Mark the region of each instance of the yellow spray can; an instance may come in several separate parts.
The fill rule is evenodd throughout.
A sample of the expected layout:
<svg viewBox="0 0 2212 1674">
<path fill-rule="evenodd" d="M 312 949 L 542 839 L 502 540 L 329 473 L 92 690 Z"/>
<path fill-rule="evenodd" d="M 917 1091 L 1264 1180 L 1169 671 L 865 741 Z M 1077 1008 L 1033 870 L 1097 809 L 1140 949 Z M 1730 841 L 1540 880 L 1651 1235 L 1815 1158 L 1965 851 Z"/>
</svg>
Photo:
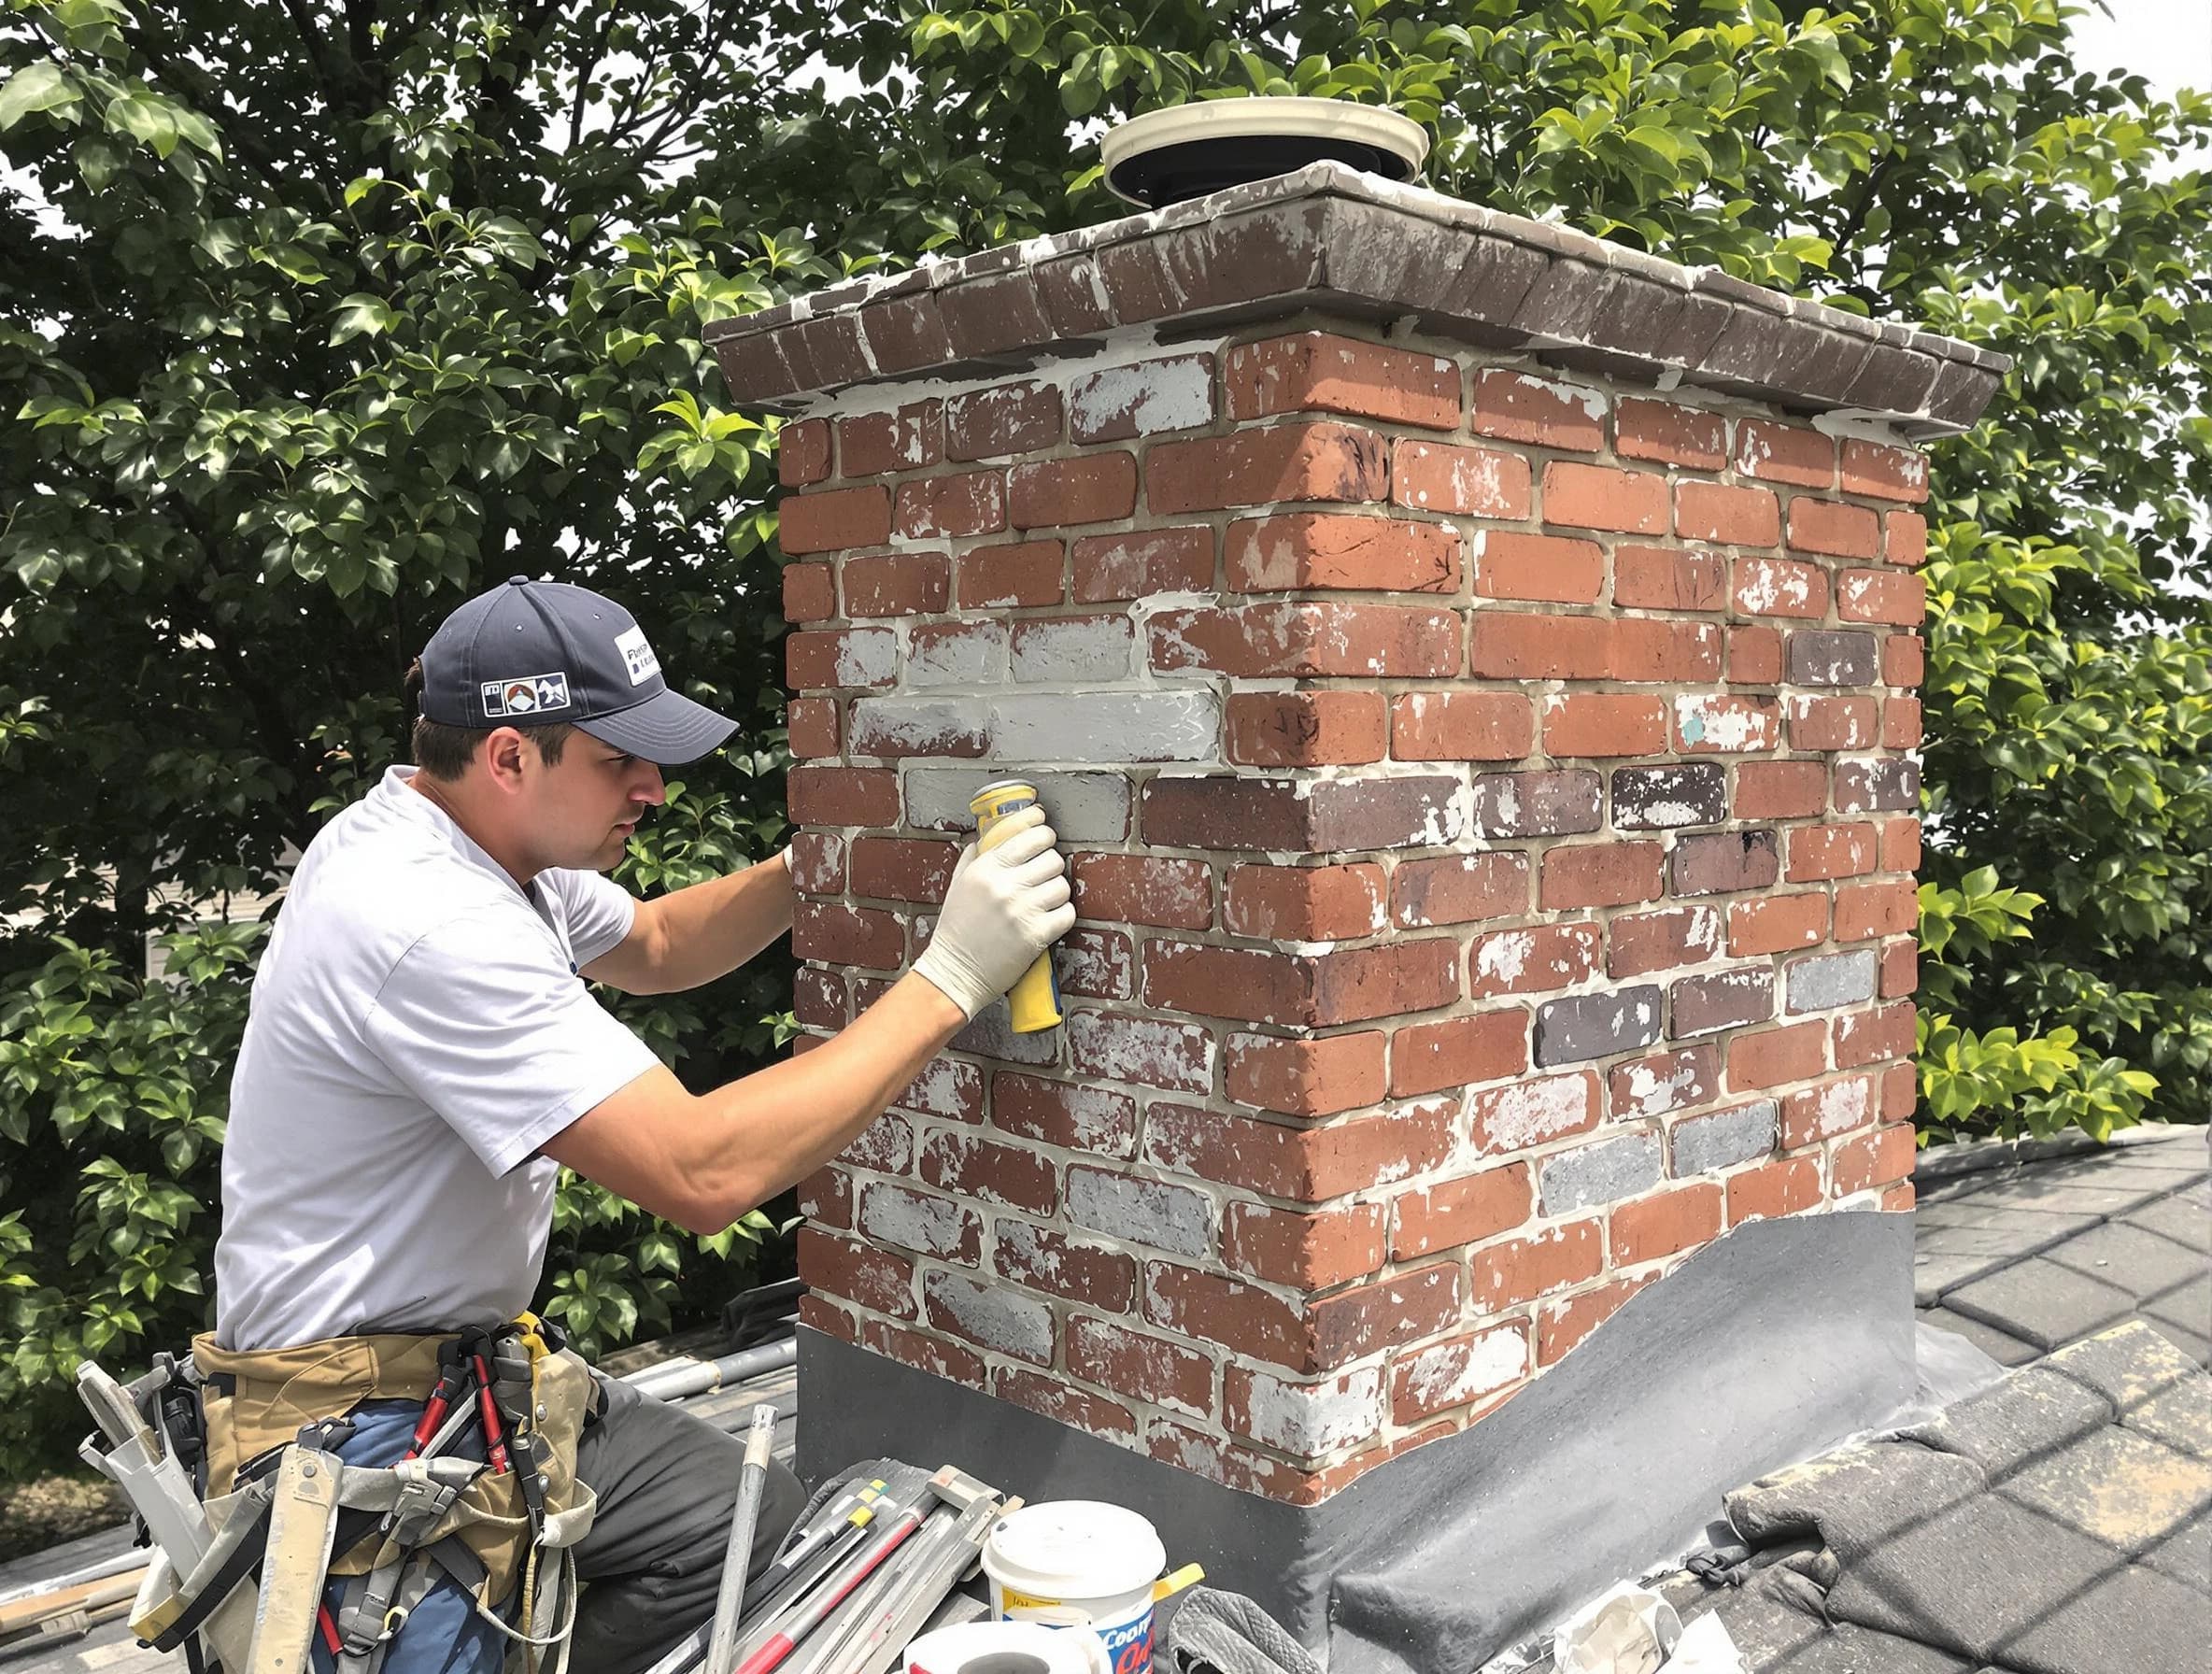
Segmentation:
<svg viewBox="0 0 2212 1674">
<path fill-rule="evenodd" d="M 1048 952 L 1040 956 L 1009 992 L 1008 999 L 1012 1029 L 1018 1033 L 1040 1032 L 1061 1025 L 1064 1012 Z M 1001 780 L 980 787 L 971 798 L 971 808 L 975 817 L 979 848 L 989 848 L 997 839 L 995 832 L 1004 816 L 1037 804 L 1036 787 L 1019 780 Z"/>
</svg>

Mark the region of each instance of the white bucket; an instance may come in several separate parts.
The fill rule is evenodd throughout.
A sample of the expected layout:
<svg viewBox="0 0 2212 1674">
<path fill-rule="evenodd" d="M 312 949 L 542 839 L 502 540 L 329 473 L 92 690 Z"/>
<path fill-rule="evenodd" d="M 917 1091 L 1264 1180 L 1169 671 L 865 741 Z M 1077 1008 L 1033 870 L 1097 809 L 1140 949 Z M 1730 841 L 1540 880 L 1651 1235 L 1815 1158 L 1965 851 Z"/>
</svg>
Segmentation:
<svg viewBox="0 0 2212 1674">
<path fill-rule="evenodd" d="M 990 1582 L 992 1614 L 1000 1619 L 1092 1628 L 1104 1641 L 1113 1674 L 1151 1674 L 1154 1587 L 1166 1565 L 1165 1549 L 1148 1519 L 1105 1501 L 1067 1500 L 1023 1507 L 996 1525 L 982 1552 L 982 1567 Z"/>
</svg>

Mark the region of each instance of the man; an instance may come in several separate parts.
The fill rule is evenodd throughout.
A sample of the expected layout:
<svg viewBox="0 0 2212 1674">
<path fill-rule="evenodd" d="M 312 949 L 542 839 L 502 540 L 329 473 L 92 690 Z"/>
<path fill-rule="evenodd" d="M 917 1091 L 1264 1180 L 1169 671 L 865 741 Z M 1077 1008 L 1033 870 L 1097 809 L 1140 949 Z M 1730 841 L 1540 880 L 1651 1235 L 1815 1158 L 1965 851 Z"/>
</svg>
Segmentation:
<svg viewBox="0 0 2212 1674">
<path fill-rule="evenodd" d="M 310 843 L 259 969 L 231 1096 L 213 1339 L 197 1351 L 229 1398 L 209 1434 L 236 1439 L 219 1493 L 253 1436 L 291 1433 L 302 1415 L 348 1418 L 335 1448 L 350 1464 L 386 1467 L 402 1457 L 425 1410 L 421 1367 L 394 1383 L 388 1368 L 444 1335 L 514 1320 L 537 1289 L 560 1164 L 696 1233 L 716 1232 L 840 1152 L 979 1010 L 1003 993 L 1074 917 L 1062 862 L 1039 810 L 986 854 L 971 848 L 956 869 L 931 943 L 908 974 L 825 1047 L 695 1097 L 590 996 L 585 979 L 640 994 L 692 987 L 726 973 L 789 929 L 795 906 L 787 856 L 645 902 L 605 879 L 643 816 L 664 799 L 660 767 L 696 759 L 726 741 L 736 723 L 669 689 L 645 635 L 622 607 L 585 589 L 518 577 L 454 611 L 421 654 L 414 769 L 397 768 Z M 571 1646 L 580 1674 L 644 1669 L 712 1611 L 743 1447 L 700 1421 L 601 1378 L 573 1463 L 599 1509 L 574 1558 L 585 1586 Z M 489 1674 L 511 1636 L 446 1575 L 395 1624 L 333 1581 L 313 1654 L 328 1674 L 343 1620 L 358 1660 L 361 1636 L 385 1633 L 383 1674 Z M 752 1558 L 770 1558 L 802 1501 L 794 1478 L 775 1468 Z"/>
</svg>

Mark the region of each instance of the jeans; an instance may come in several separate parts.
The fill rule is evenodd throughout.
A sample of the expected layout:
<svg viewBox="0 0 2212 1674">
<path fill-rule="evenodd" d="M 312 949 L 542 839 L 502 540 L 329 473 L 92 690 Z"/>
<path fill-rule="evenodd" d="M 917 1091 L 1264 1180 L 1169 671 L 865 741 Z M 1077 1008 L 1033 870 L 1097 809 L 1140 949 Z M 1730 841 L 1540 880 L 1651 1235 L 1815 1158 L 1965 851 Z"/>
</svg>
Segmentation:
<svg viewBox="0 0 2212 1674">
<path fill-rule="evenodd" d="M 612 1379 L 598 1378 L 604 1410 L 583 1429 L 576 1475 L 599 1496 L 593 1528 L 574 1549 L 582 1591 L 571 1651 L 573 1674 L 640 1674 L 712 1615 L 744 1457 L 744 1440 Z M 477 1616 L 466 1593 L 441 1573 L 388 1647 L 383 1674 L 498 1674 L 511 1641 Z M 419 1401 L 365 1401 L 350 1413 L 355 1431 L 336 1451 L 344 1462 L 365 1467 L 390 1466 L 404 1454 L 423 1406 Z M 771 1561 L 805 1502 L 805 1495 L 787 1467 L 771 1462 L 748 1568 L 755 1575 Z M 312 1674 L 333 1674 L 334 1660 L 319 1630 L 312 1645 Z M 482 1436 L 473 1426 L 450 1454 L 483 1459 Z M 332 1581 L 324 1596 L 334 1617 L 342 1602 L 346 1582 Z M 532 1624 L 540 1637 L 559 1623 Z"/>
</svg>

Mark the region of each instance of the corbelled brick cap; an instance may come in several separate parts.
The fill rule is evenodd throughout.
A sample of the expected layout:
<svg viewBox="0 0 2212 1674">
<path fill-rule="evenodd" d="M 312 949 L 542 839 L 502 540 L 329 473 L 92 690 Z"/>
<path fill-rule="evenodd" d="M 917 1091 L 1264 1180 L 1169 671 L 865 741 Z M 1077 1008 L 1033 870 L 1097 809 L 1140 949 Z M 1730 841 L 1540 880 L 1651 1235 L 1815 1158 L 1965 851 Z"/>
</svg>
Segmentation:
<svg viewBox="0 0 2212 1674">
<path fill-rule="evenodd" d="M 1585 234 L 1324 163 L 1156 211 L 884 277 L 853 282 L 707 328 L 733 398 L 742 404 L 799 406 L 815 395 L 878 379 L 989 374 L 1131 327 L 1151 325 L 1170 334 L 1326 308 L 1337 314 L 1416 321 L 1422 331 L 1489 348 L 1521 348 L 1552 364 L 1669 387 L 1677 381 L 1811 412 L 1849 411 L 1918 439 L 1959 432 L 1975 422 L 2010 362 L 2005 355 L 1766 291 L 1709 268 L 1693 269 Z"/>
</svg>

